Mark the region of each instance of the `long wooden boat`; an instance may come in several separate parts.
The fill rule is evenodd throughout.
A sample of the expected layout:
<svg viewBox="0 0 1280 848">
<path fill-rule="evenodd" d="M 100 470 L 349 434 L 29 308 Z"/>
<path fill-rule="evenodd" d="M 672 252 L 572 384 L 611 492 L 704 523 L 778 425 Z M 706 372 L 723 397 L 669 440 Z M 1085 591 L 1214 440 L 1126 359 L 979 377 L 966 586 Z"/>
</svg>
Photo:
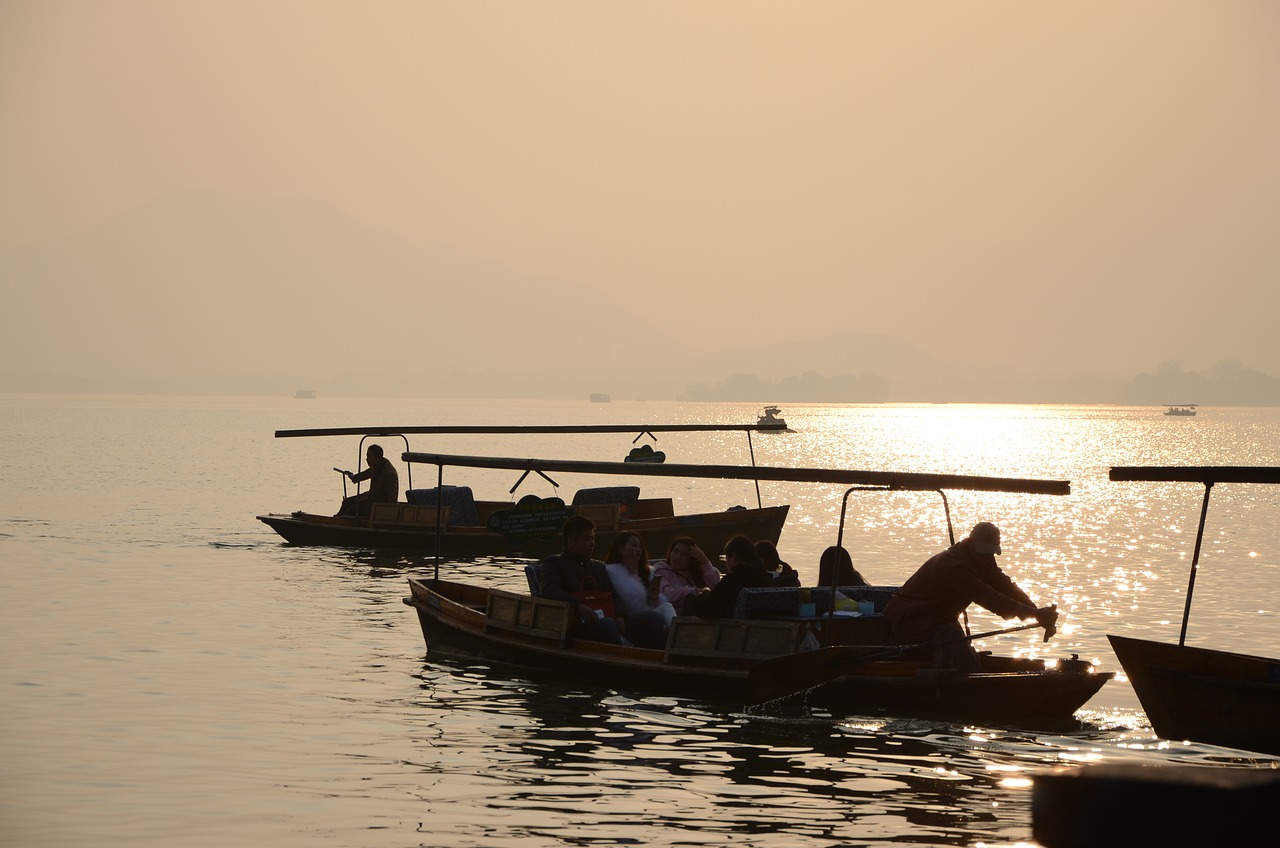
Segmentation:
<svg viewBox="0 0 1280 848">
<path fill-rule="evenodd" d="M 641 425 L 443 425 L 329 428 L 276 431 L 276 437 L 361 436 L 359 455 L 370 437 L 399 438 L 404 442 L 408 486 L 404 503 L 375 505 L 369 517 L 324 515 L 305 512 L 263 514 L 256 517 L 291 544 L 392 549 L 457 556 L 512 555 L 541 556 L 559 550 L 559 528 L 568 514 L 587 514 L 597 525 L 597 545 L 608 546 L 617 532 L 632 531 L 642 533 L 650 550 L 663 550 L 676 536 L 693 535 L 716 551 L 735 534 L 778 542 L 790 505 L 764 505 L 756 486 L 756 506 L 677 514 L 671 497 L 641 497 L 637 486 L 599 487 L 579 490 L 568 504 L 557 498 L 524 497 L 518 501 L 477 499 L 467 486 L 445 486 L 441 478 L 436 488 L 414 489 L 412 464 L 427 461 L 409 452 L 408 435 L 443 435 L 636 434 L 633 442 L 655 433 L 744 432 L 754 464 L 751 432 L 778 430 L 786 424 Z M 684 476 L 663 472 L 664 453 L 635 448 L 623 463 L 560 462 L 555 471 L 628 475 L 638 463 L 658 470 L 650 476 Z M 512 494 L 529 473 L 547 474 L 549 461 L 529 460 L 490 462 L 486 457 L 460 457 L 450 465 L 521 470 Z M 749 474 L 736 479 L 753 480 Z"/>
<path fill-rule="evenodd" d="M 1185 642 L 1211 490 L 1218 483 L 1280 484 L 1280 467 L 1192 466 L 1187 467 L 1112 467 L 1110 476 L 1113 481 L 1199 482 L 1205 488 L 1178 644 L 1108 634 L 1108 638 L 1157 735 L 1167 740 L 1187 740 L 1280 756 L 1280 659 L 1188 646 Z"/>
<path fill-rule="evenodd" d="M 847 672 L 823 676 L 823 684 L 806 693 L 807 703 L 843 715 L 880 715 L 1046 722 L 1068 719 L 1114 675 L 1077 660 L 1048 665 L 1044 660 L 984 655 L 985 671 L 973 675 L 934 667 L 930 658 L 873 658 L 888 636 L 880 614 L 823 620 L 822 615 L 779 617 L 776 601 L 763 606 L 771 617 L 710 620 L 688 617 L 674 618 L 665 650 L 615 646 L 571 638 L 572 610 L 568 604 L 523 594 L 437 579 L 410 579 L 405 603 L 416 610 L 430 657 L 452 658 L 476 656 L 514 664 L 547 674 L 568 675 L 597 686 L 631 692 L 677 694 L 741 706 L 749 701 L 753 669 L 780 658 L 787 667 L 823 653 L 800 650 L 806 632 L 831 627 L 827 635 L 840 642 L 858 643 L 872 660 L 848 664 Z M 857 600 L 865 593 L 882 609 L 883 588 L 842 587 L 841 592 Z M 744 596 L 792 591 L 798 601 L 801 590 L 744 589 Z"/>
<path fill-rule="evenodd" d="M 804 690 L 810 703 L 844 714 L 876 714 L 1031 720 L 1067 719 L 1113 676 L 1075 658 L 1048 665 L 1043 660 L 984 655 L 984 672 L 972 675 L 934 666 L 932 646 L 918 646 L 923 656 L 888 646 L 888 629 L 881 612 L 893 587 L 744 588 L 732 619 L 716 620 L 682 617 L 674 619 L 664 651 L 613 646 L 571 638 L 572 610 L 566 603 L 440 579 L 438 563 L 434 579 L 412 579 L 406 603 L 416 610 L 430 654 L 482 656 L 549 672 L 579 674 L 600 685 L 625 690 L 699 694 L 711 699 L 755 703 Z M 718 466 L 674 466 L 665 471 L 691 477 L 719 477 L 847 485 L 837 544 L 841 544 L 849 495 L 863 491 L 938 491 L 946 507 L 945 489 L 1065 495 L 1071 490 L 1066 481 L 825 469 Z M 406 460 L 447 465 L 479 465 L 550 472 L 568 469 L 563 461 L 460 457 L 431 454 L 406 454 Z M 842 618 L 830 601 L 837 589 L 846 597 L 872 605 L 865 615 Z M 663 473 L 642 463 L 627 473 L 643 475 Z"/>
</svg>

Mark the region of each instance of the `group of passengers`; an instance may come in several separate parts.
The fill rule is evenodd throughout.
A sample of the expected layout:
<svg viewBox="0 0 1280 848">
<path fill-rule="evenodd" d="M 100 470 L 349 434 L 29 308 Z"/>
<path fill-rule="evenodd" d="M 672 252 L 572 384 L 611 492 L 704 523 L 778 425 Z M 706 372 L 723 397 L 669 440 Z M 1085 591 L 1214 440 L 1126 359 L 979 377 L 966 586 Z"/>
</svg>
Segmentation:
<svg viewBox="0 0 1280 848">
<path fill-rule="evenodd" d="M 573 634 L 582 639 L 663 649 L 672 619 L 677 615 L 717 618 L 732 618 L 742 588 L 801 585 L 797 572 L 781 559 L 775 546 L 765 539 L 754 543 L 741 534 L 730 539 L 723 550 L 724 575 L 690 536 L 678 537 L 669 544 L 665 559 L 652 565 L 644 540 L 634 531 L 617 534 L 604 563 L 594 559 L 595 524 L 583 516 L 571 516 L 563 526 L 564 551 L 543 561 L 538 594 L 575 604 L 578 622 Z M 938 647 L 943 663 L 968 671 L 981 670 L 980 660 L 958 619 L 972 602 L 1004 618 L 1032 618 L 1049 630 L 1059 618 L 1055 606 L 1040 607 L 998 567 L 994 557 L 1002 552 L 999 528 L 989 522 L 979 522 L 968 537 L 929 559 L 890 599 L 884 611 L 895 644 L 930 643 Z M 352 482 L 370 481 L 370 491 L 345 499 L 339 513 L 368 515 L 373 503 L 397 501 L 399 475 L 378 444 L 366 449 L 367 468 L 360 473 L 342 472 Z M 868 586 L 845 548 L 833 545 L 822 553 L 817 584 L 823 586 Z M 603 615 L 581 598 L 586 591 L 609 594 L 615 614 Z"/>
<path fill-rule="evenodd" d="M 571 516 L 563 526 L 564 551 L 542 561 L 539 595 L 573 604 L 577 613 L 576 638 L 649 648 L 663 649 L 673 617 L 732 618 L 742 589 L 801 585 L 797 572 L 779 557 L 776 547 L 765 539 L 753 544 L 746 536 L 736 535 L 725 544 L 723 574 L 692 538 L 683 535 L 670 542 L 664 559 L 652 564 L 643 539 L 633 531 L 617 534 L 604 563 L 594 559 L 595 525 L 584 516 Z M 891 598 L 883 611 L 894 643 L 904 645 L 928 643 L 939 647 L 942 663 L 968 671 L 981 670 L 980 659 L 958 621 L 960 614 L 972 602 L 1006 618 L 1033 618 L 1048 630 L 1057 620 L 1056 607 L 1039 607 L 996 565 L 995 556 L 1001 552 L 999 529 L 988 522 L 980 522 L 966 538 L 928 560 Z M 819 565 L 819 585 L 866 586 L 868 581 L 855 569 L 847 549 L 834 545 L 823 552 Z M 606 614 L 584 592 L 609 593 L 614 606 L 612 614 Z"/>
<path fill-rule="evenodd" d="M 582 639 L 663 649 L 672 620 L 677 616 L 732 618 L 740 592 L 745 588 L 800 587 L 799 573 L 780 557 L 775 545 L 766 539 L 753 543 L 743 534 L 729 539 L 723 551 L 723 573 L 691 536 L 679 536 L 670 543 L 663 560 L 652 562 L 642 536 L 629 530 L 617 534 L 604 561 L 594 560 L 595 526 L 589 518 L 571 515 L 562 528 L 564 550 L 542 561 L 538 586 L 541 597 L 569 602 L 576 610 L 575 636 Z M 867 585 L 843 548 L 833 548 L 824 553 L 819 573 L 827 575 L 838 565 L 843 585 Z M 608 615 L 600 594 L 608 594 L 613 613 Z"/>
</svg>

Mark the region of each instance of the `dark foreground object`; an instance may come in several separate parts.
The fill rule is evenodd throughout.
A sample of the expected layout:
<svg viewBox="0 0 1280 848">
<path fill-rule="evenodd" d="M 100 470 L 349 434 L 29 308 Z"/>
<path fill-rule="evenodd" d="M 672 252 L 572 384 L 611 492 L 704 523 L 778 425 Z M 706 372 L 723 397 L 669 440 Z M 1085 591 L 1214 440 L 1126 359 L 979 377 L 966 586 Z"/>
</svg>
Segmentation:
<svg viewBox="0 0 1280 848">
<path fill-rule="evenodd" d="M 1110 765 L 1064 770 L 1035 777 L 1032 800 L 1033 838 L 1045 848 L 1133 848 L 1141 846 L 1208 848 L 1223 845 L 1269 844 L 1274 835 L 1274 822 L 1280 799 L 1280 771 L 1268 768 L 1219 768 L 1215 767 Z"/>
</svg>

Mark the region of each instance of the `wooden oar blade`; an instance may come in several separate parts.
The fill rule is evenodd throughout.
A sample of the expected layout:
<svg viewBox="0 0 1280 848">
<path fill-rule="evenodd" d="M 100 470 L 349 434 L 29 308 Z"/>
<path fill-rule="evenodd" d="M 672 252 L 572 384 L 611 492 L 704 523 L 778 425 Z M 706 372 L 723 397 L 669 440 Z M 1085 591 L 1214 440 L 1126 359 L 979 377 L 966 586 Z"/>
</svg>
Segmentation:
<svg viewBox="0 0 1280 848">
<path fill-rule="evenodd" d="M 748 670 L 746 703 L 749 707 L 788 697 L 824 684 L 847 672 L 851 665 L 884 657 L 897 652 L 858 646 L 836 646 L 784 655 L 758 662 Z"/>
</svg>

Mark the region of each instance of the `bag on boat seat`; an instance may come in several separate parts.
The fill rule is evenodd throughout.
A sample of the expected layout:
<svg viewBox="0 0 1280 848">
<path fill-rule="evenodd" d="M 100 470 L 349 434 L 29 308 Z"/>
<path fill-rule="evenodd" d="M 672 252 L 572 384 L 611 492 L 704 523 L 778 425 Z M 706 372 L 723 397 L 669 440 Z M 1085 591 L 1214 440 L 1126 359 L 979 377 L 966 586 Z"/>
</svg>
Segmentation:
<svg viewBox="0 0 1280 848">
<path fill-rule="evenodd" d="M 612 598 L 612 593 L 598 590 L 594 580 L 587 576 L 582 582 L 580 591 L 570 593 L 582 604 L 596 612 L 598 618 L 612 619 L 617 617 Z M 586 588 L 589 582 L 591 588 Z"/>
<path fill-rule="evenodd" d="M 411 489 L 406 491 L 406 501 L 411 504 L 434 506 L 446 506 L 450 508 L 447 526 L 476 526 L 480 524 L 471 486 L 447 486 L 439 487 L 439 496 L 435 487 L 427 489 Z"/>
</svg>

